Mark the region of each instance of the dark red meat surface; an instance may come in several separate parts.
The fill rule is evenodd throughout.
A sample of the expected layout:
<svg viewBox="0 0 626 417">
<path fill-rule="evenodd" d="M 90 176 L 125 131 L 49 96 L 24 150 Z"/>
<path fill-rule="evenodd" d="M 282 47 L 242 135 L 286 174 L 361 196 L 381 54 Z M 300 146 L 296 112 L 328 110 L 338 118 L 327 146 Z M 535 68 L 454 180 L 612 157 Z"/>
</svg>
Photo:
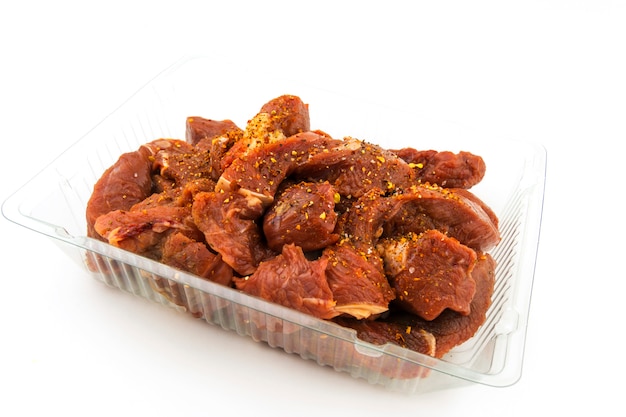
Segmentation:
<svg viewBox="0 0 626 417">
<path fill-rule="evenodd" d="M 424 183 L 436 184 L 442 187 L 457 188 L 464 188 L 468 189 L 477 184 L 483 179 L 486 171 L 486 165 L 482 157 L 473 154 L 469 152 L 462 151 L 456 154 L 448 151 L 442 151 L 440 152 L 432 150 L 419 151 L 412 148 L 405 148 L 393 151 L 397 156 L 409 163 L 411 167 L 415 169 L 417 179 Z"/>
<path fill-rule="evenodd" d="M 455 238 L 465 245 L 479 251 L 487 251 L 493 248 L 501 240 L 497 224 L 483 208 L 477 197 L 469 198 L 466 190 L 458 191 L 437 186 L 419 185 L 413 187 L 405 193 L 395 197 L 400 208 L 384 226 L 386 236 L 401 235 L 413 232 L 418 234 L 431 229 L 435 229 Z"/>
<path fill-rule="evenodd" d="M 196 195 L 192 209 L 193 218 L 197 226 L 204 234 L 206 241 L 211 248 L 222 255 L 222 259 L 238 273 L 242 275 L 252 274 L 256 269 L 261 261 L 267 259 L 272 254 L 265 244 L 260 227 L 256 220 L 261 217 L 263 210 L 260 200 L 234 192 L 205 192 Z"/>
<path fill-rule="evenodd" d="M 382 260 L 373 248 L 364 247 L 364 251 L 348 243 L 326 247 L 322 256 L 328 260 L 326 275 L 330 287 L 337 304 L 335 309 L 345 314 L 361 319 L 380 314 L 387 311 L 389 303 L 395 296 L 385 275 Z"/>
<path fill-rule="evenodd" d="M 325 276 L 327 260 L 322 258 L 310 262 L 304 255 L 301 248 L 292 244 L 283 245 L 282 253 L 267 261 L 261 263 L 251 276 L 235 280 L 236 287 L 245 292 L 317 317 L 327 319 L 334 317 L 338 314 L 334 309 L 335 303 L 332 293 Z"/>
<path fill-rule="evenodd" d="M 106 170 L 96 183 L 86 208 L 87 231 L 88 236 L 103 239 L 94 229 L 94 225 L 98 217 L 115 210 L 127 210 L 132 206 L 150 196 L 152 187 L 151 172 L 150 150 L 142 146 L 139 150 L 121 155 L 115 164 Z"/>
<path fill-rule="evenodd" d="M 221 284 L 224 285 L 230 285 L 233 277 L 233 271 L 231 267 L 222 261 L 221 255 L 211 252 L 204 243 L 196 241 L 186 236 L 182 233 L 176 233 L 168 236 L 163 245 L 161 261 L 166 264 Z"/>
<path fill-rule="evenodd" d="M 415 314 L 427 320 L 432 320 L 440 315 L 442 311 L 448 308 L 465 315 L 470 314 L 470 304 L 474 296 L 476 284 L 471 274 L 476 262 L 477 253 L 468 247 L 436 230 L 430 230 L 418 235 L 412 235 L 396 239 L 391 239 L 381 243 L 390 282 L 396 293 L 396 303 L 404 310 Z"/>
<path fill-rule="evenodd" d="M 244 132 L 235 123 L 230 120 L 217 121 L 200 117 L 188 117 L 186 123 L 186 141 L 191 144 L 196 146 L 198 150 L 207 154 L 209 159 L 210 175 L 213 180 L 218 180 L 223 171 L 223 167 L 222 162 L 229 150 L 233 147 L 235 143 L 241 140 Z"/>
<path fill-rule="evenodd" d="M 335 210 L 335 189 L 327 182 L 318 183 L 306 182 L 300 182 L 288 186 L 282 191 L 263 217 L 263 232 L 270 248 L 277 251 L 281 251 L 284 244 L 294 244 L 301 247 L 305 251 L 319 250 L 338 241 L 339 235 L 334 232 L 338 216 Z"/>
<path fill-rule="evenodd" d="M 415 172 L 406 162 L 393 153 L 379 146 L 352 138 L 347 138 L 336 144 L 327 152 L 319 152 L 309 158 L 306 163 L 301 165 L 296 168 L 297 175 L 314 179 L 323 179 L 330 182 L 342 196 L 358 198 L 373 189 L 389 192 L 410 186 L 415 180 Z"/>
</svg>

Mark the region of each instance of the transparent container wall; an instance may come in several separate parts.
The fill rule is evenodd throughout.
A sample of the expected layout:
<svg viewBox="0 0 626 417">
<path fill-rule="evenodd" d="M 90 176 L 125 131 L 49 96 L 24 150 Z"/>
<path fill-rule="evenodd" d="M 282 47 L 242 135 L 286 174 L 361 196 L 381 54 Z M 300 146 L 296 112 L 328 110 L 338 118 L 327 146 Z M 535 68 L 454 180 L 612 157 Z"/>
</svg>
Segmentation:
<svg viewBox="0 0 626 417">
<path fill-rule="evenodd" d="M 474 382 L 495 386 L 505 386 L 516 382 L 520 376 L 542 208 L 546 160 L 545 149 L 530 143 L 502 140 L 486 140 L 455 125 L 421 119 L 405 112 L 361 102 L 273 74 L 264 73 L 210 58 L 198 57 L 181 61 L 159 75 L 6 201 L 3 206 L 3 214 L 14 222 L 54 238 L 71 258 L 85 266 L 94 277 L 106 284 L 194 315 L 211 323 L 341 371 L 391 389 L 406 392 L 420 392 Z M 352 331 L 211 283 L 86 237 L 85 208 L 97 178 L 123 153 L 136 150 L 141 144 L 160 138 L 184 138 L 186 117 L 191 116 L 232 120 L 241 127 L 270 99 L 283 94 L 299 95 L 309 106 L 312 129 L 320 129 L 337 138 L 351 136 L 390 148 L 413 147 L 420 149 L 467 151 L 481 155 L 487 164 L 486 178 L 472 190 L 498 214 L 503 241 L 491 252 L 498 264 L 496 286 L 487 320 L 474 337 L 439 360 L 391 345 L 375 346 L 358 340 Z"/>
</svg>

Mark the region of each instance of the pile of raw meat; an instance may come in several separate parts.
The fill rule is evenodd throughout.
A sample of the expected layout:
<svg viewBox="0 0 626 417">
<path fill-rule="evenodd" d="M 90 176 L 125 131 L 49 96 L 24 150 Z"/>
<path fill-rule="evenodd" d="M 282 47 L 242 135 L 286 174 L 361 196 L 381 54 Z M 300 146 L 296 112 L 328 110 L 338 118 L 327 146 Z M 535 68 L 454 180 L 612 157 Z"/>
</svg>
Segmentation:
<svg viewBox="0 0 626 417">
<path fill-rule="evenodd" d="M 495 262 L 488 253 L 500 240 L 497 217 L 492 210 L 468 190 L 483 179 L 486 167 L 482 157 L 469 153 L 412 149 L 389 149 L 351 137 L 337 139 L 322 131 L 310 129 L 309 108 L 299 97 L 287 95 L 270 100 L 242 129 L 230 120 L 217 121 L 194 116 L 186 120 L 186 139 L 158 139 L 141 146 L 138 150 L 125 154 L 103 174 L 95 186 L 86 211 L 89 236 L 221 284 L 356 330 L 359 338 L 377 344 L 394 343 L 438 358 L 472 336 L 485 320 L 494 286 Z"/>
</svg>

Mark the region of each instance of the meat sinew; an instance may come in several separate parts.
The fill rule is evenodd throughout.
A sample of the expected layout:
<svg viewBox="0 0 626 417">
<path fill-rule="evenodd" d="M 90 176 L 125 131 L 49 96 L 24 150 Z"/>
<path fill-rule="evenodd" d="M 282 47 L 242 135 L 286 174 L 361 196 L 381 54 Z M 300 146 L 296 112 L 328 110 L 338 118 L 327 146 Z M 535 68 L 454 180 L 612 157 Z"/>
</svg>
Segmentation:
<svg viewBox="0 0 626 417">
<path fill-rule="evenodd" d="M 310 157 L 320 152 L 327 151 L 330 146 L 337 141 L 327 136 L 314 132 L 303 132 L 283 139 L 256 146 L 238 157 L 225 169 L 216 186 L 216 191 L 237 191 L 258 198 L 265 208 L 272 203 L 275 195 L 281 183 L 299 166 L 305 164 Z"/>
<path fill-rule="evenodd" d="M 486 252 L 499 243 L 498 218 L 488 205 L 468 190 L 484 178 L 486 167 L 482 157 L 463 151 L 458 153 L 408 148 L 392 150 L 351 137 L 338 139 L 320 130 L 311 130 L 308 106 L 298 96 L 284 95 L 266 102 L 242 130 L 232 120 L 212 120 L 197 116 L 186 118 L 185 140 L 158 138 L 119 158 L 97 182 L 86 209 L 88 235 L 200 277 L 356 330 L 359 338 L 375 344 L 393 343 L 438 358 L 472 336 L 485 320 L 494 286 L 495 262 Z M 195 315 L 203 314 L 194 300 L 188 300 L 177 286 L 159 278 L 150 283 L 160 292 Z"/>
</svg>

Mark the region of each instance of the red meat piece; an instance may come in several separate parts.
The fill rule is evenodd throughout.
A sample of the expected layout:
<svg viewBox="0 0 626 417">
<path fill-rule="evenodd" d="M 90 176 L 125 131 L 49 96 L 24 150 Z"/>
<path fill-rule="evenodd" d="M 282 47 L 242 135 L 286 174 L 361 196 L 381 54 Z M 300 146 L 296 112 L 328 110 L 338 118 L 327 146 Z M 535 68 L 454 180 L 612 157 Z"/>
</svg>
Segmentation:
<svg viewBox="0 0 626 417">
<path fill-rule="evenodd" d="M 222 261 L 221 255 L 212 253 L 204 243 L 195 241 L 181 233 L 176 233 L 170 235 L 165 241 L 163 246 L 161 262 L 217 283 L 228 286 L 232 283 L 233 272 L 232 268 Z"/>
<path fill-rule="evenodd" d="M 304 255 L 301 248 L 292 244 L 283 245 L 283 250 L 281 254 L 270 260 L 261 263 L 258 268 L 251 276 L 244 278 L 235 278 L 235 283 L 237 288 L 247 293 L 308 314 L 324 319 L 335 317 L 338 313 L 334 310 L 335 302 L 327 282 L 325 273 L 327 260 L 322 258 L 310 262 Z"/>
<path fill-rule="evenodd" d="M 263 231 L 269 247 L 277 251 L 281 251 L 284 244 L 292 243 L 300 247 L 305 251 L 311 251 L 321 249 L 338 241 L 339 235 L 334 231 L 338 216 L 334 210 L 335 204 L 335 190 L 328 182 L 320 183 L 301 182 L 286 187 L 266 212 L 263 219 Z"/>
<path fill-rule="evenodd" d="M 208 154 L 210 169 L 210 175 L 212 179 L 217 181 L 223 172 L 222 165 L 222 160 L 235 143 L 241 140 L 243 136 L 243 130 L 236 126 L 235 123 L 229 120 L 216 121 L 199 117 L 188 117 L 186 123 L 186 141 L 194 145 L 201 151 Z"/>
<path fill-rule="evenodd" d="M 418 315 L 427 320 L 434 320 L 446 307 L 465 315 L 470 314 L 470 305 L 475 293 L 475 280 L 470 276 L 476 261 L 476 253 L 471 249 L 459 243 L 456 239 L 448 237 L 436 230 L 431 230 L 419 235 L 412 235 L 407 238 L 391 239 L 381 242 L 379 245 L 384 253 L 383 257 L 390 282 L 396 293 L 396 303 L 404 310 Z"/>
<path fill-rule="evenodd" d="M 209 140 L 210 141 L 221 136 L 232 137 L 238 136 L 243 132 L 232 120 L 223 120 L 219 121 L 196 116 L 191 116 L 186 119 L 186 131 L 185 138 L 186 142 L 197 147 L 202 142 Z"/>
<path fill-rule="evenodd" d="M 236 192 L 201 192 L 196 195 L 192 207 L 192 216 L 197 226 L 203 233 L 207 242 L 213 250 L 221 254 L 223 260 L 241 275 L 248 275 L 253 273 L 261 261 L 276 254 L 267 248 L 263 240 L 260 228 L 256 221 L 264 212 L 259 200 L 253 197 L 247 197 Z"/>
<path fill-rule="evenodd" d="M 112 245 L 154 259 L 160 259 L 163 240 L 173 232 L 180 232 L 192 238 L 202 239 L 202 235 L 196 227 L 191 217 L 191 211 L 189 207 L 156 206 L 152 208 L 136 211 L 115 210 L 99 217 L 94 225 L 95 231 Z"/>
<path fill-rule="evenodd" d="M 422 333 L 434 335 L 435 341 L 435 351 L 433 356 L 441 358 L 453 348 L 474 336 L 480 326 L 485 322 L 494 288 L 495 276 L 495 262 L 490 255 L 485 254 L 478 257 L 477 263 L 472 272 L 472 276 L 476 283 L 476 292 L 472 301 L 470 315 L 463 315 L 451 310 L 446 310 L 435 319 L 430 321 L 404 311 L 394 311 L 386 318 L 377 320 L 377 326 L 367 326 L 357 320 L 339 317 L 333 320 L 344 326 L 355 329 L 359 338 L 379 344 L 390 343 L 410 347 L 406 338 L 406 334 Z"/>
<path fill-rule="evenodd" d="M 152 163 L 150 159 L 152 152 L 147 148 L 143 146 L 137 151 L 126 153 L 120 156 L 116 162 L 104 172 L 95 185 L 86 207 L 87 231 L 88 236 L 103 240 L 102 236 L 95 231 L 94 225 L 98 217 L 114 210 L 127 210 L 150 195 L 152 186 L 151 171 Z"/>
<path fill-rule="evenodd" d="M 466 151 L 462 151 L 456 154 L 448 151 L 439 152 L 432 150 L 419 151 L 412 148 L 404 148 L 392 151 L 408 163 L 416 172 L 416 178 L 420 181 L 424 183 L 436 184 L 443 187 L 454 188 L 463 188 L 467 189 L 479 183 L 484 177 L 486 170 L 486 165 L 482 157 L 478 156 Z"/>
<path fill-rule="evenodd" d="M 289 137 L 285 139 L 258 146 L 239 156 L 225 169 L 216 186 L 216 191 L 235 191 L 255 197 L 261 200 L 262 204 L 266 207 L 273 202 L 276 193 L 282 181 L 299 166 L 305 163 L 312 155 L 330 148 L 332 144 L 338 142 L 326 136 L 313 132 L 304 132 Z"/>
<path fill-rule="evenodd" d="M 350 315 L 359 319 L 374 317 L 388 310 L 389 302 L 395 298 L 394 292 L 390 286 L 384 273 L 382 260 L 373 248 L 365 246 L 360 250 L 348 242 L 327 247 L 323 252 L 323 258 L 327 259 L 328 264 L 326 274 L 329 285 L 337 304 L 335 308 L 339 312 Z"/>
<path fill-rule="evenodd" d="M 303 164 L 296 169 L 296 175 L 308 178 L 329 181 L 343 197 L 358 198 L 373 189 L 389 192 L 408 187 L 415 182 L 415 172 L 408 164 L 393 153 L 373 144 L 353 138 L 348 137 L 329 148 L 327 152 L 318 153 L 312 156 Z"/>
<path fill-rule="evenodd" d="M 384 236 L 406 235 L 410 233 L 419 234 L 427 230 L 435 229 L 455 238 L 465 245 L 480 252 L 487 251 L 495 246 L 500 240 L 500 236 L 497 223 L 494 223 L 490 214 L 483 209 L 483 204 L 477 202 L 477 197 L 468 197 L 471 193 L 465 190 L 460 191 L 429 185 L 417 185 L 404 193 L 393 197 L 401 207 L 384 226 Z"/>
</svg>

